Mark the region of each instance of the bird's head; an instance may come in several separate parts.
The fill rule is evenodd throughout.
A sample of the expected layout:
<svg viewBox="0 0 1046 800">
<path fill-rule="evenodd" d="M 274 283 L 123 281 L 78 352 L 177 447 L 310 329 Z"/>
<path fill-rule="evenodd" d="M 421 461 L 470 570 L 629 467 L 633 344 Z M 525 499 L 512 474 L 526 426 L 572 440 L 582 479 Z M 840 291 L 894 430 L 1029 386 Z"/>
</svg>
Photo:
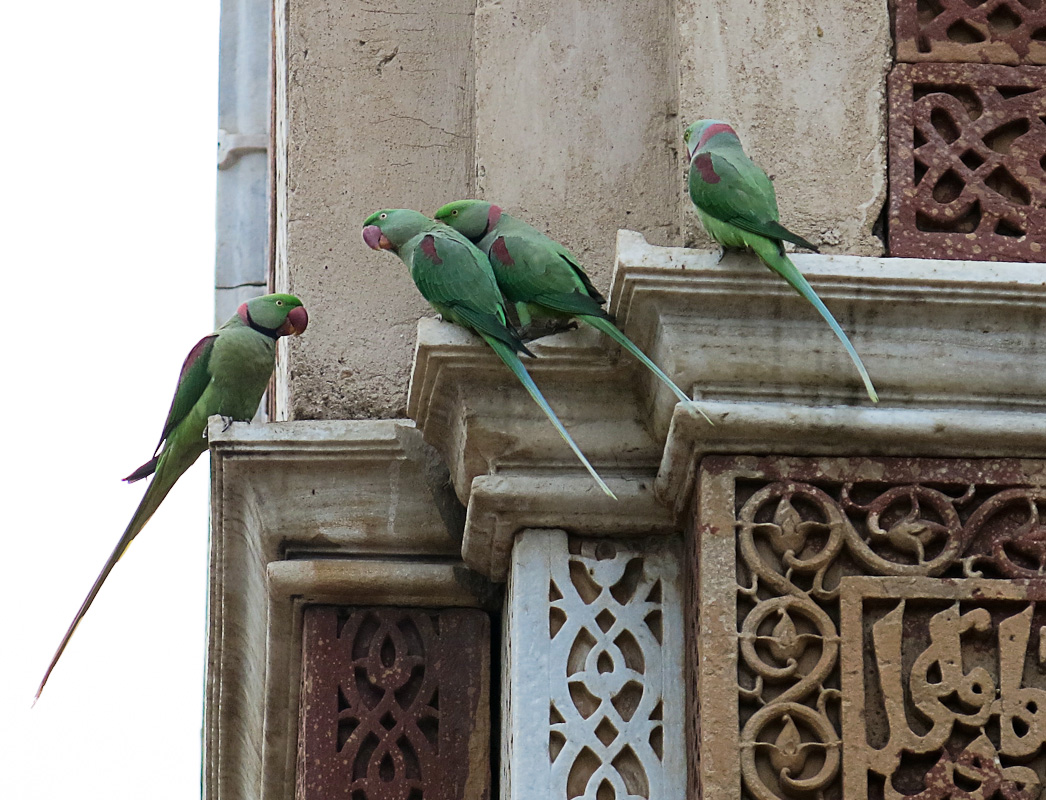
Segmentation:
<svg viewBox="0 0 1046 800">
<path fill-rule="evenodd" d="M 705 119 L 694 122 L 685 129 L 684 140 L 687 146 L 689 158 L 692 159 L 696 152 L 706 146 L 713 137 L 725 134 L 734 140 L 738 139 L 737 135 L 732 126 L 725 122 L 718 120 Z"/>
<path fill-rule="evenodd" d="M 445 205 L 435 212 L 434 218 L 438 221 L 443 222 L 474 242 L 482 238 L 491 229 L 496 225 L 502 214 L 500 207 L 484 201 L 476 200 L 459 200 Z"/>
<path fill-rule="evenodd" d="M 308 324 L 308 315 L 302 303 L 296 296 L 288 294 L 268 294 L 251 299 L 241 305 L 238 310 L 239 317 L 245 324 L 274 338 L 287 335 L 298 335 L 305 331 Z"/>
<path fill-rule="evenodd" d="M 410 239 L 433 225 L 432 221 L 419 212 L 407 209 L 384 209 L 373 213 L 364 221 L 363 238 L 368 247 L 377 250 L 389 250 L 395 253 Z"/>
</svg>

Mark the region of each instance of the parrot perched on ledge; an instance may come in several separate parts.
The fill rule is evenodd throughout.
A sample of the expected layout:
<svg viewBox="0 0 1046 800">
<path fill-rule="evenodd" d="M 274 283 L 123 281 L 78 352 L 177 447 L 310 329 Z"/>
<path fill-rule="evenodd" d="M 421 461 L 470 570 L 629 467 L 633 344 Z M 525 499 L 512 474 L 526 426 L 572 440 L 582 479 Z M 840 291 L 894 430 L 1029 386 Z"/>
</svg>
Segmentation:
<svg viewBox="0 0 1046 800">
<path fill-rule="evenodd" d="M 105 580 L 132 540 L 141 530 L 179 478 L 207 448 L 206 427 L 209 416 L 219 415 L 233 421 L 249 421 L 254 415 L 274 370 L 277 338 L 286 335 L 298 335 L 307 328 L 308 315 L 300 300 L 290 294 L 271 294 L 252 299 L 242 304 L 235 315 L 216 331 L 200 340 L 192 349 L 184 361 L 173 400 L 153 457 L 123 480 L 133 483 L 150 475 L 154 476 L 130 522 L 91 588 L 58 647 L 36 693 L 37 699 L 78 625 L 92 604 Z"/>
<path fill-rule="evenodd" d="M 584 270 L 569 250 L 526 223 L 504 212 L 496 205 L 478 200 L 461 200 L 444 205 L 435 214 L 436 219 L 452 227 L 478 246 L 488 257 L 498 285 L 507 300 L 515 305 L 522 324 L 527 325 L 531 316 L 567 318 L 574 317 L 604 333 L 628 351 L 670 388 L 681 402 L 692 403 L 691 399 L 613 323 L 602 306 L 606 301 L 592 284 Z"/>
<path fill-rule="evenodd" d="M 846 349 L 858 371 L 871 400 L 878 403 L 878 396 L 863 363 L 845 333 L 802 274 L 786 255 L 782 243 L 786 241 L 817 252 L 816 246 L 788 230 L 779 223 L 779 212 L 773 184 L 763 170 L 744 154 L 737 134 L 729 124 L 716 120 L 700 120 L 687 127 L 684 136 L 690 158 L 688 185 L 690 195 L 705 230 L 722 248 L 749 248 L 772 270 L 782 277 L 821 314 Z"/>
<path fill-rule="evenodd" d="M 536 386 L 517 354 L 533 355 L 508 326 L 504 301 L 487 258 L 467 239 L 455 230 L 416 211 L 405 209 L 388 209 L 374 212 L 364 221 L 363 240 L 371 249 L 392 251 L 408 266 L 411 276 L 422 295 L 444 318 L 480 335 L 519 380 L 605 494 L 612 498 L 617 498 L 585 457 Z"/>
</svg>

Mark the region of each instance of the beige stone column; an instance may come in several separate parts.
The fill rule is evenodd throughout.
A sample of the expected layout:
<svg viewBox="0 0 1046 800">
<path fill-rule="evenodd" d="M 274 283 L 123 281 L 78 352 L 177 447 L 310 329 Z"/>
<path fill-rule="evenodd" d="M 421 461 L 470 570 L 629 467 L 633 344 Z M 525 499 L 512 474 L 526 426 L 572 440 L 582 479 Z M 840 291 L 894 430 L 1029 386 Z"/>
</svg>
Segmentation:
<svg viewBox="0 0 1046 800">
<path fill-rule="evenodd" d="M 479 195 L 517 213 L 572 249 L 603 291 L 607 288 L 613 263 L 613 230 L 624 227 L 644 232 L 651 242 L 679 244 L 678 152 L 683 144 L 677 118 L 676 38 L 672 2 L 660 0 L 638 6 L 628 0 L 541 0 L 537 2 L 479 0 L 476 13 L 476 157 Z"/>
<path fill-rule="evenodd" d="M 402 415 L 417 317 L 430 312 L 401 263 L 385 254 L 369 251 L 361 241 L 362 223 L 367 214 L 382 207 L 411 207 L 430 213 L 449 196 L 472 193 L 472 0 L 397 0 L 377 6 L 364 2 L 319 3 L 308 0 L 280 0 L 275 13 L 276 287 L 300 294 L 312 314 L 307 343 L 287 345 L 278 375 L 278 418 L 384 418 Z"/>
</svg>

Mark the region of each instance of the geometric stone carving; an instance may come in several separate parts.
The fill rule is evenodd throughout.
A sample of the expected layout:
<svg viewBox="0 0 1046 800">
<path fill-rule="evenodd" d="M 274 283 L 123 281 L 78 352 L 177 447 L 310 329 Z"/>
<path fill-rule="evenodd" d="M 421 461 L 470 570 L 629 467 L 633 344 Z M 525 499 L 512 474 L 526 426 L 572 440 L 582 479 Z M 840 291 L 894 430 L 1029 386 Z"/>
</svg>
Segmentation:
<svg viewBox="0 0 1046 800">
<path fill-rule="evenodd" d="M 683 647 L 678 541 L 659 537 L 635 542 L 570 538 L 559 530 L 525 530 L 516 539 L 505 606 L 502 745 L 502 797 L 508 800 L 595 798 L 677 800 L 685 794 Z"/>
<path fill-rule="evenodd" d="M 967 258 L 977 260 L 1046 261 L 1046 177 L 1042 161 L 1046 146 L 1046 68 L 964 64 L 900 64 L 889 77 L 890 153 L 889 251 L 892 256 Z"/>
<path fill-rule="evenodd" d="M 930 578 L 852 578 L 841 581 L 842 646 L 841 651 L 844 797 L 860 800 L 870 798 L 999 798 L 1035 800 L 1046 787 L 1046 579 L 1016 581 L 961 579 L 947 582 Z"/>
<path fill-rule="evenodd" d="M 1033 0 L 894 0 L 896 57 L 899 62 L 979 62 L 1001 64 L 1046 64 L 1046 8 Z"/>
<path fill-rule="evenodd" d="M 1014 459 L 766 458 L 708 456 L 699 467 L 696 525 L 690 539 L 698 618 L 693 648 L 698 700 L 690 709 L 704 796 L 714 786 L 716 796 L 790 800 L 811 797 L 884 798 L 991 798 L 995 787 L 1007 798 L 1039 796 L 1025 768 L 1045 774 L 1046 697 L 1043 690 L 1046 583 L 1046 462 Z M 993 777 L 971 778 L 991 746 L 1000 757 Z M 969 794 L 945 793 L 948 781 Z M 954 631 L 963 629 L 961 648 Z"/>
<path fill-rule="evenodd" d="M 312 606 L 304 612 L 302 687 L 296 797 L 300 800 L 322 800 L 329 798 L 420 800 L 424 796 L 437 796 L 451 800 L 480 800 L 489 797 L 489 621 L 484 611 L 460 609 L 427 610 L 379 607 L 359 608 Z"/>
</svg>

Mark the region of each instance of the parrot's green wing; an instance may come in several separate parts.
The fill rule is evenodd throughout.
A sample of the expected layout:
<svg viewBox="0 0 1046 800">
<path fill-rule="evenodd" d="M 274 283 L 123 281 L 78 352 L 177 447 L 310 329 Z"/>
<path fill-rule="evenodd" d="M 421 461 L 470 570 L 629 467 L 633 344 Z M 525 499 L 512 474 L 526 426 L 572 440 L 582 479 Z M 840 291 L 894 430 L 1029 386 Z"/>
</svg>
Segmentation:
<svg viewBox="0 0 1046 800">
<path fill-rule="evenodd" d="M 202 338 L 192 349 L 184 361 L 178 381 L 175 394 L 160 437 L 152 458 L 125 478 L 124 482 L 133 483 L 154 473 L 158 463 L 158 455 L 163 443 L 177 426 L 187 415 L 203 394 L 211 379 L 209 367 L 211 353 L 219 334 L 215 333 Z"/>
<path fill-rule="evenodd" d="M 410 268 L 412 277 L 423 297 L 446 316 L 480 334 L 492 337 L 510 346 L 514 351 L 530 353 L 507 326 L 501 293 L 488 264 L 481 263 L 482 253 L 466 241 L 457 239 L 441 231 L 429 231 L 411 240 L 404 249 L 410 251 Z"/>
<path fill-rule="evenodd" d="M 532 303 L 563 314 L 578 315 L 607 316 L 602 307 L 603 298 L 592 286 L 587 275 L 566 249 L 535 231 L 536 236 L 513 234 L 498 236 L 491 242 L 488 255 L 500 287 L 510 301 Z"/>
<path fill-rule="evenodd" d="M 209 368 L 211 353 L 219 334 L 215 333 L 202 338 L 192 349 L 184 361 L 179 377 L 175 394 L 156 449 L 158 451 L 163 441 L 185 417 L 203 394 L 212 377 Z"/>
<path fill-rule="evenodd" d="M 816 252 L 817 246 L 789 231 L 778 222 L 779 214 L 774 187 L 764 171 L 738 148 L 730 148 L 728 152 L 721 154 L 712 150 L 698 151 L 691 161 L 688 180 L 690 196 L 695 205 L 708 215 L 746 231 L 772 239 L 788 241 Z"/>
</svg>

